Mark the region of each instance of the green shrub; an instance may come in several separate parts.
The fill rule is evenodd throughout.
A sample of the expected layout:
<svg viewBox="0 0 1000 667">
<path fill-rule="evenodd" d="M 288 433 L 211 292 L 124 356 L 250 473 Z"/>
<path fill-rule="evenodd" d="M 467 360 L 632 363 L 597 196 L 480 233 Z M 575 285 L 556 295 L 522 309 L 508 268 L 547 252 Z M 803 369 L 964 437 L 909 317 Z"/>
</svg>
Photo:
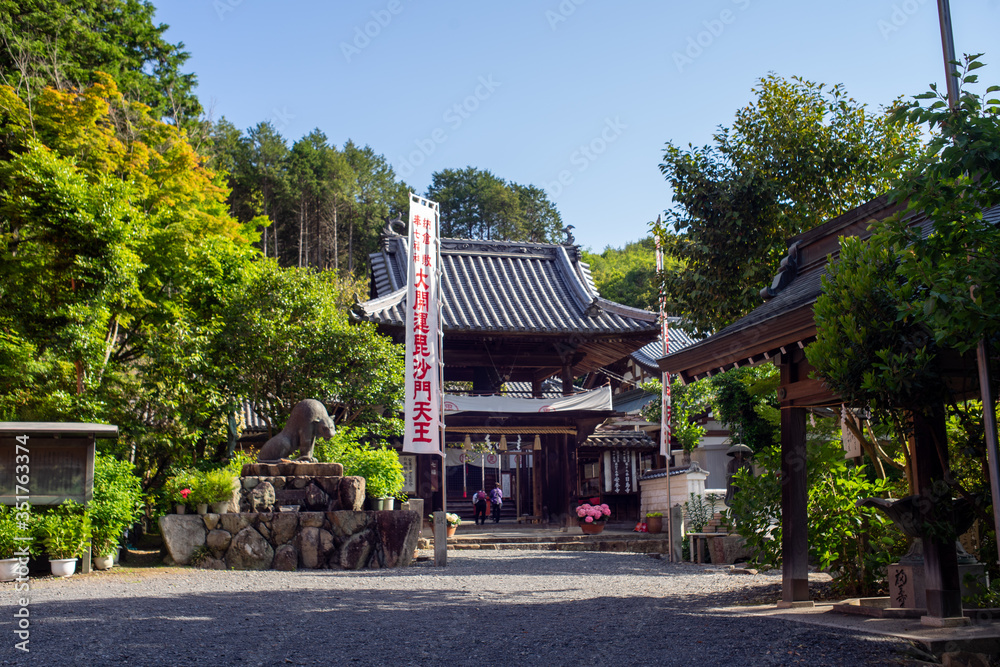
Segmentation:
<svg viewBox="0 0 1000 667">
<path fill-rule="evenodd" d="M 84 551 L 91 536 L 91 525 L 90 516 L 80 504 L 68 500 L 49 512 L 41 519 L 40 528 L 42 539 L 50 559 L 61 559 L 78 558 Z"/>
<path fill-rule="evenodd" d="M 886 480 L 869 481 L 864 468 L 848 465 L 838 440 L 813 439 L 807 447 L 808 496 L 807 509 L 810 560 L 833 576 L 835 589 L 847 595 L 877 595 L 884 581 L 886 566 L 905 549 L 905 539 L 884 515 L 871 508 L 856 507 L 857 500 L 868 497 L 884 497 L 889 493 Z M 740 491 L 735 494 L 730 512 L 736 531 L 745 538 L 748 547 L 760 563 L 776 567 L 781 566 L 781 488 L 779 447 L 771 447 L 757 453 L 755 463 L 763 470 L 758 477 L 745 470 L 738 471 L 734 482 Z"/>
<path fill-rule="evenodd" d="M 331 439 L 318 441 L 314 450 L 314 455 L 319 461 L 341 463 L 344 467 L 344 476 L 360 476 L 365 478 L 367 495 L 374 498 L 396 497 L 405 498 L 402 489 L 405 482 L 401 464 L 397 453 L 383 444 L 377 447 L 368 446 L 367 442 L 379 439 L 367 428 L 363 426 L 358 428 L 346 427 L 337 430 Z"/>
<path fill-rule="evenodd" d="M 12 506 L 0 505 L 0 559 L 8 559 L 14 557 L 14 552 L 20 549 L 22 542 L 15 538 L 22 535 L 22 531 L 18 524 L 17 518 L 17 514 Z"/>
<path fill-rule="evenodd" d="M 205 498 L 202 502 L 213 503 L 227 501 L 231 499 L 234 491 L 237 487 L 236 480 L 228 468 L 220 468 L 222 469 L 211 470 L 204 473 L 200 476 L 199 485 L 200 497 Z"/>
<path fill-rule="evenodd" d="M 94 555 L 101 556 L 113 553 L 123 533 L 137 521 L 142 512 L 142 492 L 141 481 L 134 473 L 134 465 L 126 461 L 121 461 L 110 455 L 98 454 L 95 460 L 95 471 L 93 499 L 88 507 L 92 525 L 92 550 Z"/>
</svg>

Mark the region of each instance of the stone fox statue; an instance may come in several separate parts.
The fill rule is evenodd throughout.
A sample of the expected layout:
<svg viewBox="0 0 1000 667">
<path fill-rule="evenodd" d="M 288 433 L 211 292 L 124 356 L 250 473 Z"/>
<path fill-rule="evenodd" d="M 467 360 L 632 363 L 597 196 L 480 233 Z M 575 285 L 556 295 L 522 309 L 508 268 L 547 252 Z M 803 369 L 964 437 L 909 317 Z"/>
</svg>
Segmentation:
<svg viewBox="0 0 1000 667">
<path fill-rule="evenodd" d="M 306 399 L 295 405 L 283 430 L 268 440 L 258 454 L 258 461 L 276 461 L 283 458 L 289 458 L 292 453 L 299 449 L 300 457 L 296 460 L 305 461 L 314 461 L 312 454 L 317 437 L 330 438 L 334 433 L 335 427 L 322 402 L 312 399 Z"/>
</svg>

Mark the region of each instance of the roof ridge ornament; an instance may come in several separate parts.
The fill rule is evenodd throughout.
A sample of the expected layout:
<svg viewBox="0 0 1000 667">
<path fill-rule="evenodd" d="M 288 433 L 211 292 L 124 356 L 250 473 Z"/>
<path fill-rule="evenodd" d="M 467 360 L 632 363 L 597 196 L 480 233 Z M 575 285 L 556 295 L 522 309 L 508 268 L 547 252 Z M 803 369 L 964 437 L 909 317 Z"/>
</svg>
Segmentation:
<svg viewBox="0 0 1000 667">
<path fill-rule="evenodd" d="M 788 247 L 788 255 L 781 261 L 778 272 L 775 276 L 771 285 L 764 288 L 760 291 L 761 298 L 766 301 L 776 296 L 783 289 L 794 280 L 797 274 L 797 270 L 799 267 L 799 248 L 802 241 L 796 241 Z"/>
<path fill-rule="evenodd" d="M 402 232 L 405 231 L 405 227 L 406 223 L 398 216 L 395 218 L 388 221 L 383 233 L 384 236 L 403 236 Z M 400 231 L 396 231 L 397 225 L 400 229 Z"/>
<path fill-rule="evenodd" d="M 560 230 L 560 231 L 566 235 L 566 240 L 562 242 L 561 246 L 562 245 L 570 246 L 575 245 L 575 237 L 572 233 L 572 230 L 575 228 L 574 225 L 568 225 Z"/>
</svg>

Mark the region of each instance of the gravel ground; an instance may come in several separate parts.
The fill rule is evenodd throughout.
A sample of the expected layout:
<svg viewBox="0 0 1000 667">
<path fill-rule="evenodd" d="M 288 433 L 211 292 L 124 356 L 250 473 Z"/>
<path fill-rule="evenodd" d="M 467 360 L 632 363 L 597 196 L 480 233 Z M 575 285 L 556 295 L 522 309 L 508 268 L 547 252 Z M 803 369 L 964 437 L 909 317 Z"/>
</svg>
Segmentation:
<svg viewBox="0 0 1000 667">
<path fill-rule="evenodd" d="M 641 554 L 513 551 L 451 552 L 447 569 L 424 562 L 403 570 L 266 572 L 206 571 L 183 568 L 122 568 L 64 580 L 32 579 L 30 654 L 13 649 L 14 584 L 0 584 L 3 619 L 1 665 L 248 665 L 575 665 L 877 665 L 906 664 L 897 641 L 849 633 L 770 618 L 747 618 L 714 609 L 760 598 L 762 590 L 780 585 L 780 577 L 772 573 L 736 576 L 688 564 L 671 564 Z"/>
</svg>

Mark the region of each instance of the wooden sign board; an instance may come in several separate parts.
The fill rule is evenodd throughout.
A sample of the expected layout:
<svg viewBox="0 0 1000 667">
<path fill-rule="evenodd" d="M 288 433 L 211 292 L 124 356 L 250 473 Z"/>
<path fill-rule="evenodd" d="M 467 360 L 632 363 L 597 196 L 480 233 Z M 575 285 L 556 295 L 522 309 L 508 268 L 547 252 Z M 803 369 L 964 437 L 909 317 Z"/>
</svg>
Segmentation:
<svg viewBox="0 0 1000 667">
<path fill-rule="evenodd" d="M 31 422 L 0 422 L 0 503 L 10 505 L 26 498 L 35 506 L 57 505 L 66 500 L 72 500 L 82 504 L 90 501 L 93 493 L 94 467 L 96 437 L 111 438 L 117 436 L 117 426 L 96 424 Z"/>
</svg>

